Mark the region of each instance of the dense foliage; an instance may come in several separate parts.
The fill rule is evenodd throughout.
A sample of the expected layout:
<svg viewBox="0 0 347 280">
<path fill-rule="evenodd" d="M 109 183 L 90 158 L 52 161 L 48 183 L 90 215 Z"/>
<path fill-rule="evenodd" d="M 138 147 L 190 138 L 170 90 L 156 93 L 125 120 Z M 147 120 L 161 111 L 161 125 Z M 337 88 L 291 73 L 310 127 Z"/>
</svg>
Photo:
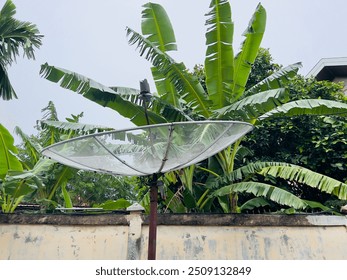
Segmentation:
<svg viewBox="0 0 347 280">
<path fill-rule="evenodd" d="M 296 75 L 301 63 L 292 64 L 284 68 L 273 63 L 269 50 L 260 48 L 266 24 L 266 12 L 262 4 L 258 5 L 244 34 L 245 38 L 236 56 L 232 47 L 233 25 L 229 0 L 213 0 L 206 21 L 206 58 L 203 66 L 196 66 L 193 73 L 170 56 L 169 52 L 177 50 L 174 33 L 169 19 L 163 7 L 153 3 L 145 3 L 142 15 L 142 34 L 127 27 L 129 43 L 136 45 L 142 56 L 152 63 L 152 72 L 157 91 L 147 109 L 139 98 L 139 90 L 121 87 L 107 87 L 74 72 L 46 64 L 41 67 L 42 76 L 67 88 L 100 105 L 111 108 L 138 125 L 183 121 L 216 119 L 225 120 L 239 120 L 255 125 L 255 132 L 246 138 L 238 140 L 232 145 L 204 162 L 165 174 L 160 174 L 162 181 L 160 211 L 185 212 L 242 212 L 256 209 L 291 212 L 316 209 L 331 212 L 331 208 L 327 207 L 329 199 L 347 199 L 347 184 L 343 183 L 346 163 L 338 157 L 339 150 L 345 143 L 345 126 L 335 114 L 347 115 L 347 106 L 338 85 L 327 82 L 316 82 Z M 133 185 L 138 193 L 137 198 L 147 210 L 149 203 L 148 187 L 150 179 L 118 178 L 79 171 L 40 157 L 39 152 L 42 147 L 77 136 L 110 129 L 79 124 L 80 115 L 72 116 L 64 122 L 58 120 L 53 104 L 44 109 L 49 113 L 39 123 L 39 133 L 35 138 L 20 134 L 24 141 L 23 150 L 26 154 L 20 163 L 15 150 L 14 164 L 23 164 L 24 170 L 20 175 L 4 174 L 5 181 L 2 185 L 3 193 L 11 200 L 11 195 L 20 193 L 12 190 L 25 190 L 26 199 L 58 203 L 70 208 L 73 204 L 89 205 L 120 196 L 131 200 L 135 198 Z M 105 204 L 125 207 L 129 203 L 124 200 Z M 342 170 L 340 180 L 335 179 L 336 170 Z M 14 206 L 25 197 L 21 191 L 22 196 L 15 200 Z M 13 149 L 11 138 L 4 144 Z M 6 130 L 2 129 L 2 134 L 9 136 Z M 332 157 L 332 161 L 327 161 L 327 156 Z"/>
</svg>

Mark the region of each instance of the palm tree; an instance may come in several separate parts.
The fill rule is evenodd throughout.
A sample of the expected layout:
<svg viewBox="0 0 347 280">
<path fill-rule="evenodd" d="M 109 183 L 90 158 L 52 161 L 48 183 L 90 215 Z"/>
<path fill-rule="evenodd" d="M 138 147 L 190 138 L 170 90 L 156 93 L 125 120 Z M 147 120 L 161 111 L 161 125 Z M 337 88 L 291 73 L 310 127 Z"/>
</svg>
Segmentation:
<svg viewBox="0 0 347 280">
<path fill-rule="evenodd" d="M 39 31 L 35 25 L 29 22 L 21 21 L 14 18 L 17 9 L 11 0 L 7 0 L 0 11 L 0 84 L 0 97 L 4 100 L 9 100 L 17 97 L 17 96 L 10 82 L 6 68 L 16 61 L 16 57 L 20 54 L 20 50 L 23 50 L 23 55 L 29 59 L 35 59 L 34 53 L 35 49 L 41 47 L 41 39 L 43 36 L 39 34 Z"/>
<path fill-rule="evenodd" d="M 153 99 L 149 112 L 151 123 L 208 119 L 228 119 L 241 120 L 256 125 L 263 120 L 281 116 L 288 117 L 302 115 L 347 114 L 347 105 L 343 103 L 320 99 L 307 99 L 290 102 L 289 93 L 284 87 L 297 72 L 301 64 L 297 63 L 286 67 L 273 74 L 251 88 L 246 90 L 246 85 L 251 69 L 260 47 L 266 24 L 266 12 L 263 6 L 259 4 L 256 9 L 244 34 L 245 38 L 240 51 L 235 57 L 232 45 L 233 41 L 233 23 L 231 19 L 231 8 L 228 0 L 212 0 L 206 22 L 207 27 L 206 38 L 206 57 L 204 66 L 206 74 L 206 87 L 205 89 L 196 76 L 192 75 L 183 63 L 176 62 L 168 53 L 177 49 L 173 28 L 165 10 L 160 5 L 152 3 L 145 4 L 142 14 L 142 35 L 128 27 L 129 44 L 135 44 L 141 55 L 153 64 L 152 71 L 158 94 Z M 135 125 L 146 125 L 143 108 L 134 97 L 139 91 L 133 90 L 124 91 L 124 88 L 112 88 L 101 85 L 92 80 L 70 71 L 45 64 L 41 69 L 41 74 L 48 80 L 58 83 L 63 87 L 72 90 L 101 105 L 112 108 L 122 115 L 131 119 Z M 229 176 L 235 169 L 235 159 L 240 147 L 241 139 L 232 146 L 219 153 L 211 166 L 221 176 Z M 237 194 L 242 188 L 230 188 L 230 196 L 231 211 L 236 211 L 237 205 Z M 345 185 L 341 185 L 340 198 L 346 198 Z M 307 172 L 301 173 L 307 181 L 315 174 Z M 321 190 L 332 191 L 322 185 Z M 268 189 L 263 195 L 269 194 L 273 190 Z M 249 186 L 248 182 L 244 182 L 244 186 Z M 293 167 L 293 172 L 300 172 Z"/>
</svg>

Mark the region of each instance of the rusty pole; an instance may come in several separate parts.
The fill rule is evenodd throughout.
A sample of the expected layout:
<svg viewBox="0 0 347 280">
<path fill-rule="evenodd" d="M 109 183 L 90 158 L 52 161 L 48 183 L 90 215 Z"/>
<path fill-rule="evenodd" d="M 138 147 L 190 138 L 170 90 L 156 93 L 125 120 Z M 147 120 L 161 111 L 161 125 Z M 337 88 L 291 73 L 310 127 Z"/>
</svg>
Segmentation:
<svg viewBox="0 0 347 280">
<path fill-rule="evenodd" d="M 157 176 L 155 173 L 153 176 L 153 180 L 150 186 L 150 207 L 149 226 L 148 247 L 148 260 L 155 260 L 156 258 L 156 252 L 157 230 L 157 215 L 158 193 L 158 185 Z"/>
</svg>

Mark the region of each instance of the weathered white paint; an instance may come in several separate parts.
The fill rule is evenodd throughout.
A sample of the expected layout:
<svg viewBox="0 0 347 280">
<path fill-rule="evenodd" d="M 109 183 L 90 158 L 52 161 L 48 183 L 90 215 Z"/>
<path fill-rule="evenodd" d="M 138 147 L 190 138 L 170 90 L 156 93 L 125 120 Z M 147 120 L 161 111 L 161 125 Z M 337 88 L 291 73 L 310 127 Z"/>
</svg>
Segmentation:
<svg viewBox="0 0 347 280">
<path fill-rule="evenodd" d="M 105 259 L 127 259 L 127 254 L 128 226 L 77 226 L 33 225 L 24 225 L 20 224 L 10 225 L 1 224 L 0 227 L 0 259 L 10 259 L 21 260 L 26 259 L 49 260 L 62 260 L 66 259 L 70 260 Z"/>
<path fill-rule="evenodd" d="M 296 260 L 347 259 L 347 217 L 323 216 L 303 216 L 229 215 L 159 215 L 158 226 L 157 259 L 192 259 L 207 260 L 211 259 L 266 260 Z M 51 217 L 48 215 L 40 217 L 20 215 L 12 216 L 0 215 L 0 259 L 33 259 L 37 260 L 50 259 L 114 259 L 147 259 L 148 229 L 148 217 L 137 212 L 128 214 L 103 216 L 104 215 L 72 216 Z"/>
</svg>

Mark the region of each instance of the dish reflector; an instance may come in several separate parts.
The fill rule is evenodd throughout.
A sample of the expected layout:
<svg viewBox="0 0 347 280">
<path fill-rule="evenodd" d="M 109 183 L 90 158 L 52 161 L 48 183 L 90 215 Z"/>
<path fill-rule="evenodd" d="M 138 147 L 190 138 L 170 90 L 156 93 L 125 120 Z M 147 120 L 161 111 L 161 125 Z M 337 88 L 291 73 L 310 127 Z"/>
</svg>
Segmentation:
<svg viewBox="0 0 347 280">
<path fill-rule="evenodd" d="M 229 146 L 243 136 L 254 127 L 249 123 L 233 121 L 196 121 L 192 122 L 178 122 L 144 126 L 123 130 L 103 132 L 84 136 L 57 143 L 46 148 L 41 152 L 46 156 L 63 164 L 80 169 L 129 176 L 142 176 L 167 172 L 183 168 L 208 158 Z"/>
</svg>

